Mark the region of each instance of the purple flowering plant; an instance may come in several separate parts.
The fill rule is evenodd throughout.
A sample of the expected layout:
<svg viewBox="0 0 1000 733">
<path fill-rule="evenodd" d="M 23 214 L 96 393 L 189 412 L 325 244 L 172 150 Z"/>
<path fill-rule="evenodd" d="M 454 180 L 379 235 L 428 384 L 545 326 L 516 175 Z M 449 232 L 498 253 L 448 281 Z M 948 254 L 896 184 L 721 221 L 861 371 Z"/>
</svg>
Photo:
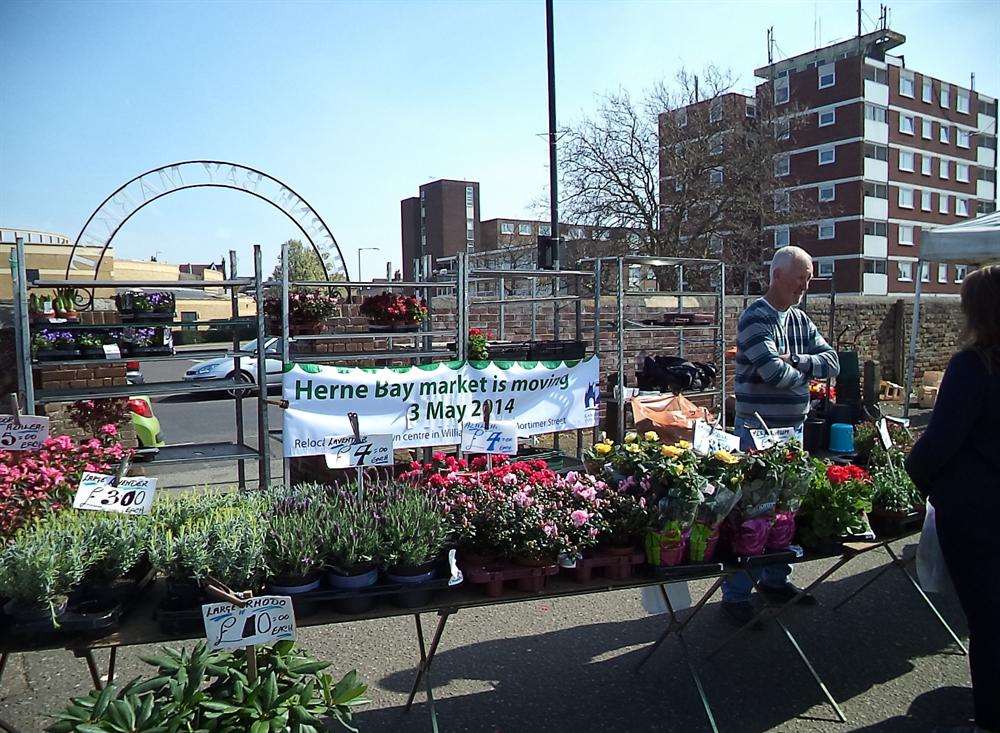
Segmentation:
<svg viewBox="0 0 1000 733">
<path fill-rule="evenodd" d="M 37 349 L 46 350 L 72 348 L 76 345 L 76 340 L 72 332 L 49 329 L 43 329 L 32 337 L 32 346 Z"/>
</svg>

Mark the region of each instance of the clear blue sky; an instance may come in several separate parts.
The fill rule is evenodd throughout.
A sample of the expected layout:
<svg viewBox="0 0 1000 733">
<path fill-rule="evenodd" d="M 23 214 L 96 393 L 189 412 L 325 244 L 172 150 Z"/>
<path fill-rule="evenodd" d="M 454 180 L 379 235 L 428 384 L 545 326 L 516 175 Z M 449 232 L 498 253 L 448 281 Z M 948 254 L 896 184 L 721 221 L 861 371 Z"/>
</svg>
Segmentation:
<svg viewBox="0 0 1000 733">
<path fill-rule="evenodd" d="M 378 246 L 382 252 L 365 252 L 364 277 L 379 276 L 387 258 L 400 265 L 399 201 L 436 177 L 480 180 L 483 218 L 529 216 L 547 181 L 544 3 L 540 0 L 436 2 L 8 2 L 0 3 L 0 224 L 60 231 L 74 238 L 90 212 L 117 186 L 146 169 L 180 160 L 209 157 L 259 167 L 297 190 L 320 212 L 341 244 L 352 276 L 356 276 L 356 248 Z M 638 92 L 685 66 L 696 70 L 709 63 L 732 69 L 750 89 L 753 68 L 766 62 L 765 30 L 773 24 L 781 55 L 793 55 L 855 33 L 855 2 L 587 2 L 555 0 L 559 124 L 567 124 L 593 109 L 596 94 L 619 87 Z M 146 258 L 158 250 L 171 262 L 217 260 L 232 247 L 246 264 L 251 241 L 265 245 L 265 267 L 272 267 L 279 242 L 299 234 L 292 224 L 265 204 L 233 191 L 181 191 L 141 210 L 115 239 L 119 257 Z M 1000 2 L 896 1 L 891 8 L 890 25 L 910 39 L 901 49 L 909 66 L 964 85 L 975 70 L 978 90 L 1000 97 Z M 878 3 L 865 0 L 866 13 L 878 17 Z"/>
</svg>

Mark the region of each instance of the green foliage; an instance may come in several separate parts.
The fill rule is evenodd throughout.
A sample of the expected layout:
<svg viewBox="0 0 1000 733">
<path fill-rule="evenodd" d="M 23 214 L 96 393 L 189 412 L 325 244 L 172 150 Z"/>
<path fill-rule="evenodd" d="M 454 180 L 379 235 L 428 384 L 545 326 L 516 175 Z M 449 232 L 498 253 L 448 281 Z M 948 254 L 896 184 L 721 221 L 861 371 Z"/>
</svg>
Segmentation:
<svg viewBox="0 0 1000 733">
<path fill-rule="evenodd" d="M 58 526 L 38 519 L 17 531 L 6 546 L 0 552 L 0 594 L 25 604 L 48 609 L 55 623 L 55 608 L 63 602 L 73 588 L 83 577 L 86 567 L 86 548 L 83 531 L 80 526 Z"/>
<path fill-rule="evenodd" d="M 367 498 L 359 500 L 355 486 L 350 486 L 331 493 L 327 507 L 323 550 L 332 566 L 345 571 L 360 565 L 374 562 L 379 554 L 381 538 L 380 533 L 379 516 L 371 497 L 371 486 Z"/>
<path fill-rule="evenodd" d="M 438 503 L 428 492 L 405 484 L 390 485 L 380 488 L 378 500 L 381 505 L 382 524 L 381 531 L 381 549 L 384 562 L 388 566 L 417 566 L 437 558 L 448 539 L 448 528 Z"/>
<path fill-rule="evenodd" d="M 861 535 L 870 530 L 865 514 L 872 510 L 871 484 L 858 480 L 849 480 L 837 483 L 828 479 L 827 466 L 821 461 L 813 458 L 814 470 L 808 491 L 803 499 L 799 515 L 799 533 L 806 546 L 815 546 L 837 538 Z"/>
<path fill-rule="evenodd" d="M 353 708 L 368 702 L 362 698 L 367 689 L 352 670 L 337 683 L 325 670 L 330 663 L 320 662 L 287 641 L 257 649 L 258 678 L 252 684 L 247 675 L 246 654 L 210 653 L 202 642 L 191 651 L 163 648 L 158 655 L 142 659 L 156 668 L 156 677 L 136 678 L 121 688 L 112 685 L 83 697 L 73 698 L 47 730 L 52 733 L 164 733 L 178 731 L 197 731 L 205 733 L 263 733 L 285 731 L 292 733 L 319 733 L 326 729 L 322 718 L 331 718 L 352 732 Z"/>
<path fill-rule="evenodd" d="M 906 472 L 896 462 L 894 471 L 888 468 L 875 470 L 872 475 L 872 501 L 874 508 L 889 512 L 910 512 L 916 507 L 922 506 L 924 501 L 923 497 Z"/>
<path fill-rule="evenodd" d="M 288 248 L 289 270 L 289 281 L 321 281 L 328 280 L 323 268 L 324 262 L 328 270 L 334 269 L 330 259 L 330 252 L 322 252 L 322 258 L 318 256 L 312 246 L 297 239 L 291 239 L 286 242 Z M 282 269 L 279 252 L 279 259 L 271 276 L 272 280 L 280 281 L 282 276 Z M 335 279 L 335 272 L 330 272 L 330 279 Z"/>
</svg>

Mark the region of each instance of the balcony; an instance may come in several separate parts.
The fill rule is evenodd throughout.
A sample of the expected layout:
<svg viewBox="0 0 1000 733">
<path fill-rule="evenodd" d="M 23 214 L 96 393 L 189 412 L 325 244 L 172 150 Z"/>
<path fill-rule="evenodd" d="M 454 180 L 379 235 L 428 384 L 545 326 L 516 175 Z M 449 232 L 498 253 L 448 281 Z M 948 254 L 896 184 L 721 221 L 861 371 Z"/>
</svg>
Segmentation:
<svg viewBox="0 0 1000 733">
<path fill-rule="evenodd" d="M 888 220 L 888 200 L 884 199 L 866 196 L 864 199 L 864 218 L 882 221 Z"/>
<path fill-rule="evenodd" d="M 884 183 L 888 182 L 888 162 L 866 157 L 864 160 L 864 176 L 865 180 L 874 181 Z"/>
<path fill-rule="evenodd" d="M 888 291 L 887 288 L 888 276 L 885 274 L 863 273 L 863 295 L 886 295 Z"/>
<path fill-rule="evenodd" d="M 866 79 L 864 83 L 865 87 L 864 94 L 865 101 L 887 107 L 889 103 L 889 88 L 887 84 L 883 84 L 872 80 Z"/>
<path fill-rule="evenodd" d="M 887 237 L 884 236 L 870 235 L 865 234 L 863 244 L 863 253 L 864 257 L 877 258 L 887 258 Z"/>
<path fill-rule="evenodd" d="M 888 144 L 889 134 L 889 127 L 887 123 L 880 122 L 873 120 L 865 119 L 864 128 L 864 136 L 866 141 L 884 144 Z"/>
<path fill-rule="evenodd" d="M 993 182 L 985 180 L 977 180 L 977 198 L 992 200 L 995 198 L 996 185 Z"/>
<path fill-rule="evenodd" d="M 992 149 L 981 146 L 979 146 L 978 149 L 977 161 L 979 165 L 989 168 L 995 167 L 996 163 L 996 152 Z"/>
<path fill-rule="evenodd" d="M 997 133 L 997 120 L 995 117 L 979 113 L 977 124 L 979 130 L 985 133 L 996 135 Z"/>
</svg>

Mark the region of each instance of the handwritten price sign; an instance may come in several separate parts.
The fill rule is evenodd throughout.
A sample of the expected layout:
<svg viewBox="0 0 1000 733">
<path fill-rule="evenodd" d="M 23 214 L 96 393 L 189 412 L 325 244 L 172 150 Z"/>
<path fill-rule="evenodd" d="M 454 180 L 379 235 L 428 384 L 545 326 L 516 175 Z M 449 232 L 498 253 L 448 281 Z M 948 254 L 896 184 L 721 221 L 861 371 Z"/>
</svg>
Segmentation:
<svg viewBox="0 0 1000 733">
<path fill-rule="evenodd" d="M 9 450 L 39 450 L 49 434 L 49 418 L 30 415 L 20 415 L 20 425 L 16 424 L 14 415 L 0 415 L 0 449 Z"/>
<path fill-rule="evenodd" d="M 782 444 L 794 439 L 802 441 L 802 430 L 792 427 L 785 428 L 774 428 L 769 431 L 762 429 L 750 429 L 750 433 L 754 446 L 759 450 L 763 450 L 772 446 Z"/>
<path fill-rule="evenodd" d="M 693 442 L 693 447 L 695 451 L 703 455 L 719 450 L 734 452 L 740 450 L 740 441 L 739 437 L 725 432 L 722 428 L 714 426 L 705 421 L 698 419 L 695 423 Z"/>
<path fill-rule="evenodd" d="M 517 427 L 515 423 L 510 421 L 491 422 L 489 429 L 485 428 L 482 422 L 463 423 L 461 439 L 461 451 L 469 453 L 515 455 L 518 449 L 517 442 Z"/>
<path fill-rule="evenodd" d="M 369 466 L 390 466 L 393 461 L 393 436 L 386 434 L 361 436 L 359 442 L 352 436 L 328 438 L 324 449 L 327 467 L 333 469 Z"/>
<path fill-rule="evenodd" d="M 140 477 L 123 477 L 117 486 L 113 486 L 114 476 L 88 472 L 84 472 L 72 506 L 76 509 L 102 511 L 129 514 L 149 514 L 155 494 L 156 478 Z"/>
<path fill-rule="evenodd" d="M 210 650 L 235 649 L 285 640 L 294 640 L 296 636 L 295 618 L 291 598 L 287 596 L 263 596 L 250 599 L 243 608 L 227 603 L 214 603 L 202 605 L 202 610 L 207 642 Z"/>
</svg>

